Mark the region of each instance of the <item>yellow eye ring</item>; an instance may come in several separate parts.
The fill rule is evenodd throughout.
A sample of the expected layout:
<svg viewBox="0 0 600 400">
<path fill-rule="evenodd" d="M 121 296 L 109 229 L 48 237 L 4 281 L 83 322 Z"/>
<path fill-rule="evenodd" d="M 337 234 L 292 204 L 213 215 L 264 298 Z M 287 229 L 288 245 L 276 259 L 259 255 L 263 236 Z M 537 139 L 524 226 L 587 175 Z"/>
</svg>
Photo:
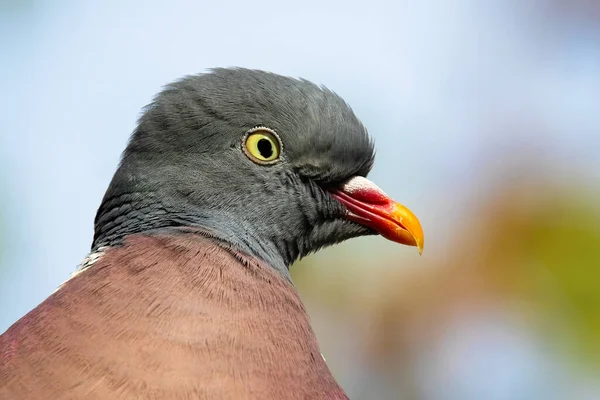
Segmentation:
<svg viewBox="0 0 600 400">
<path fill-rule="evenodd" d="M 282 146 L 279 136 L 272 130 L 263 126 L 250 129 L 245 136 L 243 141 L 242 148 L 244 152 L 253 162 L 264 165 L 269 164 L 273 164 L 279 161 Z"/>
</svg>

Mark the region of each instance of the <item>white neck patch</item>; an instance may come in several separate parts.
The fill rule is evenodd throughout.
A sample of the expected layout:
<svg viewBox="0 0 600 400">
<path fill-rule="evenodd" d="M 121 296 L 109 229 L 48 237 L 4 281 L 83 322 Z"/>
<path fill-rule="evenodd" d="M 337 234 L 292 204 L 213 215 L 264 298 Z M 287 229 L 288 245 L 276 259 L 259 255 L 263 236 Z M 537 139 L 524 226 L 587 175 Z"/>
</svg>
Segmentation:
<svg viewBox="0 0 600 400">
<path fill-rule="evenodd" d="M 101 257 L 106 251 L 110 247 L 106 246 L 101 246 L 93 252 L 89 253 L 82 261 L 78 266 L 76 270 L 71 274 L 69 278 L 62 283 L 54 292 L 55 293 L 61 289 L 68 281 L 72 279 L 86 270 L 101 258 Z"/>
</svg>

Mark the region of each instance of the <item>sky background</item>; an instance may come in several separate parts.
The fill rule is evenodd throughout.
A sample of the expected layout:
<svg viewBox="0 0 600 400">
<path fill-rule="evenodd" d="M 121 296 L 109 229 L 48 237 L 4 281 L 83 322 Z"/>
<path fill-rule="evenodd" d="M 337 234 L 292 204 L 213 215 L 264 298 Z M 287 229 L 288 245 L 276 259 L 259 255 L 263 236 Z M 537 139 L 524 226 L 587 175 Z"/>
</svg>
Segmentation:
<svg viewBox="0 0 600 400">
<path fill-rule="evenodd" d="M 427 237 L 424 258 L 431 254 L 441 258 L 452 250 L 448 239 L 456 235 L 474 200 L 491 186 L 482 169 L 500 171 L 531 150 L 540 158 L 535 167 L 555 179 L 597 192 L 600 187 L 600 10 L 593 2 L 548 0 L 515 1 L 453 0 L 255 2 L 113 1 L 5 1 L 0 1 L 0 235 L 0 332 L 53 293 L 86 255 L 91 245 L 94 215 L 142 109 L 165 84 L 184 75 L 203 72 L 212 67 L 238 66 L 261 69 L 322 83 L 344 97 L 375 138 L 378 156 L 370 178 L 420 217 Z M 474 344 L 493 352 L 500 341 L 513 350 L 504 370 L 478 389 L 465 385 L 453 389 L 442 371 L 438 383 L 452 392 L 427 391 L 423 398 L 446 398 L 443 393 L 455 393 L 455 399 L 533 399 L 540 394 L 535 383 L 544 373 L 530 378 L 513 367 L 539 363 L 539 352 L 529 349 L 519 336 L 503 335 L 503 328 L 484 316 L 468 329 L 493 332 Z M 325 252 L 313 260 L 325 264 L 345 256 L 368 263 L 376 253 L 405 264 L 422 262 L 412 249 L 367 237 Z M 341 382 L 378 382 L 366 372 L 338 369 Z M 491 355 L 472 371 L 500 361 Z M 357 279 L 372 279 L 367 272 L 347 271 Z M 339 351 L 324 332 L 324 348 Z M 580 398 L 599 394 L 585 385 Z M 358 396 L 370 386 L 366 383 L 352 392 Z M 435 368 L 423 367 L 435 383 Z M 314 314 L 316 324 L 327 317 Z"/>
</svg>

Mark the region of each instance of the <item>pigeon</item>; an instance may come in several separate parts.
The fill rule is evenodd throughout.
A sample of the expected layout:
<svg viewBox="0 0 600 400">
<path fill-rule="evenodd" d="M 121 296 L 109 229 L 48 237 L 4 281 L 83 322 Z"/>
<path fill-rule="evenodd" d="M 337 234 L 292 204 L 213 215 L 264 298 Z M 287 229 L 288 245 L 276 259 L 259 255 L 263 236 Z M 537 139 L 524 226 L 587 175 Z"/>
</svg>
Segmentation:
<svg viewBox="0 0 600 400">
<path fill-rule="evenodd" d="M 366 178 L 374 163 L 374 143 L 348 104 L 331 90 L 304 80 L 263 71 L 240 68 L 217 68 L 201 74 L 187 76 L 168 85 L 144 109 L 97 212 L 91 250 L 74 274 L 43 302 L 15 323 L 0 338 L 0 399 L 348 399 L 323 358 L 308 316 L 288 270 L 296 260 L 320 249 L 359 236 L 376 235 L 423 251 L 424 235 L 418 217 Z"/>
</svg>

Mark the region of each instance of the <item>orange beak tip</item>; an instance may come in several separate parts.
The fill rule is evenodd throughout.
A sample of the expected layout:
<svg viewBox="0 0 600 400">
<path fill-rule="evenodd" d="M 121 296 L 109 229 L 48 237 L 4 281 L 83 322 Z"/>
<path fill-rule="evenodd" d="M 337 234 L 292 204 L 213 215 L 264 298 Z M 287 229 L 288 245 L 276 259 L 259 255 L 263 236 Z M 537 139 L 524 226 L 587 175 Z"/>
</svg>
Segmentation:
<svg viewBox="0 0 600 400">
<path fill-rule="evenodd" d="M 420 255 L 422 255 L 424 246 L 424 235 L 422 227 L 419 220 L 408 208 L 401 204 L 392 201 L 393 206 L 390 215 L 390 219 L 397 221 L 398 225 L 404 230 L 404 236 L 410 236 L 412 246 L 416 246 Z"/>
</svg>

